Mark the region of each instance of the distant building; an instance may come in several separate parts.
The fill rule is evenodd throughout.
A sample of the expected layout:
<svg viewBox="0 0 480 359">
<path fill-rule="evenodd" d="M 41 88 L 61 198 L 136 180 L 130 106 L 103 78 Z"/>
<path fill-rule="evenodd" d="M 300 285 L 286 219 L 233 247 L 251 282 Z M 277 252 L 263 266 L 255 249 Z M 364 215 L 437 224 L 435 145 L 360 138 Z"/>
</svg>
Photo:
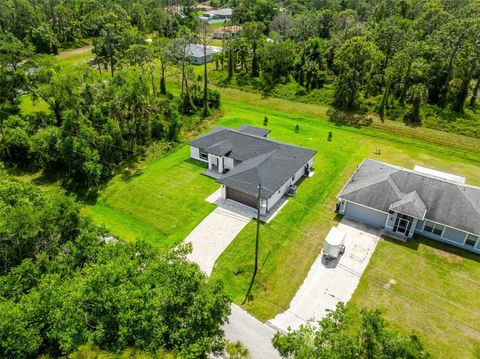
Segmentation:
<svg viewBox="0 0 480 359">
<path fill-rule="evenodd" d="M 209 1 L 198 4 L 193 8 L 197 11 L 206 11 L 204 12 L 210 11 L 215 9 L 210 5 L 210 1 Z"/>
<path fill-rule="evenodd" d="M 192 64 L 196 65 L 200 65 L 206 63 L 211 62 L 214 54 L 217 53 L 222 52 L 222 48 L 215 46 L 207 46 L 206 61 L 205 60 L 203 45 L 197 44 L 190 44 L 187 50 L 188 55 Z"/>
<path fill-rule="evenodd" d="M 212 35 L 213 39 L 218 39 L 229 38 L 234 36 L 240 33 L 242 29 L 242 26 L 237 25 L 233 25 L 231 26 L 226 26 L 220 27 L 215 29 Z"/>
<path fill-rule="evenodd" d="M 201 18 L 206 20 L 217 19 L 230 19 L 232 15 L 233 11 L 231 8 L 225 8 L 223 9 L 218 9 L 214 10 L 206 11 Z"/>
</svg>

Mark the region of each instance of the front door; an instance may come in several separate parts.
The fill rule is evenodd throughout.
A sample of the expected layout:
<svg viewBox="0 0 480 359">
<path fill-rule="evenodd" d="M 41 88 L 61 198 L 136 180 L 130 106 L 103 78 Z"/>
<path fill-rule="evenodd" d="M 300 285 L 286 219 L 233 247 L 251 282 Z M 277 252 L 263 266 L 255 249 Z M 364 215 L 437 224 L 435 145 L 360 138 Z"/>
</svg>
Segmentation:
<svg viewBox="0 0 480 359">
<path fill-rule="evenodd" d="M 398 214 L 395 223 L 393 230 L 394 232 L 403 234 L 403 235 L 407 236 L 409 233 L 412 225 L 413 219 L 413 217 L 407 216 L 402 214 Z"/>
</svg>

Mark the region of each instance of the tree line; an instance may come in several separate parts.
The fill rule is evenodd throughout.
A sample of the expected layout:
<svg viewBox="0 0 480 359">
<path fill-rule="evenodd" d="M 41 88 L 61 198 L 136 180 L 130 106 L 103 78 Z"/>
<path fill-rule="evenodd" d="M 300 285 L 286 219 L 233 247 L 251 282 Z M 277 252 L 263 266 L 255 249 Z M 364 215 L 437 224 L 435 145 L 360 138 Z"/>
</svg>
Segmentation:
<svg viewBox="0 0 480 359">
<path fill-rule="evenodd" d="M 421 120 L 420 108 L 425 104 L 431 116 L 449 114 L 454 118 L 463 118 L 465 110 L 475 115 L 477 98 L 480 87 L 480 6 L 477 0 L 453 1 L 444 0 L 428 1 L 413 0 L 349 1 L 338 0 L 281 2 L 241 0 L 234 11 L 233 21 L 243 25 L 240 36 L 225 40 L 227 49 L 222 60 L 230 68 L 226 80 L 230 80 L 235 72 L 239 77 L 237 85 L 250 85 L 268 92 L 280 84 L 296 83 L 295 91 L 298 98 L 316 89 L 332 88 L 332 95 L 324 100 L 340 108 L 377 112 L 382 119 L 387 115 L 391 118 L 399 118 L 413 124 L 419 124 Z M 474 136 L 480 136 L 479 132 L 472 131 Z M 265 7 L 272 11 L 261 11 Z"/>
</svg>

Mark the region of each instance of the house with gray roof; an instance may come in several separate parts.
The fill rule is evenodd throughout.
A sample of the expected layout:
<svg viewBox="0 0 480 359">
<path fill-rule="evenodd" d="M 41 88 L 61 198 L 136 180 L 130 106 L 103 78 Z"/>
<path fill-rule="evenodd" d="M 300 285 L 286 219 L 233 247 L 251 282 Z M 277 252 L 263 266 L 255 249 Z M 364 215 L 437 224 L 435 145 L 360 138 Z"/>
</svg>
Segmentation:
<svg viewBox="0 0 480 359">
<path fill-rule="evenodd" d="M 190 142 L 191 158 L 202 162 L 208 165 L 207 175 L 216 178 L 221 185 L 222 198 L 233 200 L 254 208 L 260 203 L 260 211 L 262 215 L 270 211 L 275 205 L 289 190 L 291 185 L 295 185 L 303 177 L 313 175 L 313 158 L 317 151 L 272 140 L 266 137 L 271 132 L 267 129 L 246 125 L 236 129 L 232 129 L 220 126 Z"/>
<path fill-rule="evenodd" d="M 365 159 L 352 176 L 339 194 L 337 208 L 339 213 L 354 220 L 378 227 L 384 228 L 384 234 L 407 240 L 416 234 L 457 246 L 480 254 L 480 188 L 466 185 L 464 178 L 454 175 L 418 166 L 413 170 L 406 169 L 369 159 Z"/>
<path fill-rule="evenodd" d="M 189 44 L 187 50 L 187 54 L 191 63 L 195 65 L 200 65 L 206 62 L 208 63 L 212 61 L 214 54 L 222 52 L 222 48 L 217 46 L 206 46 L 206 57 L 204 53 L 204 49 L 203 45 L 195 44 Z"/>
</svg>

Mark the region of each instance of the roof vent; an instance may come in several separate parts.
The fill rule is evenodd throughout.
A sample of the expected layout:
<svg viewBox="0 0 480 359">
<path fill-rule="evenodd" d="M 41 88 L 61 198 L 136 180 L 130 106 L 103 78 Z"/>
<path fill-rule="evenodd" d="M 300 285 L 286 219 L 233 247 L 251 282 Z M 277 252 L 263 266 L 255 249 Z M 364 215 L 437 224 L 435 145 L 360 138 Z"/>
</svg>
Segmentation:
<svg viewBox="0 0 480 359">
<path fill-rule="evenodd" d="M 425 175 L 437 178 L 460 184 L 465 184 L 466 180 L 465 177 L 462 177 L 457 175 L 444 172 L 429 168 L 416 165 L 413 171 L 419 174 Z"/>
</svg>

